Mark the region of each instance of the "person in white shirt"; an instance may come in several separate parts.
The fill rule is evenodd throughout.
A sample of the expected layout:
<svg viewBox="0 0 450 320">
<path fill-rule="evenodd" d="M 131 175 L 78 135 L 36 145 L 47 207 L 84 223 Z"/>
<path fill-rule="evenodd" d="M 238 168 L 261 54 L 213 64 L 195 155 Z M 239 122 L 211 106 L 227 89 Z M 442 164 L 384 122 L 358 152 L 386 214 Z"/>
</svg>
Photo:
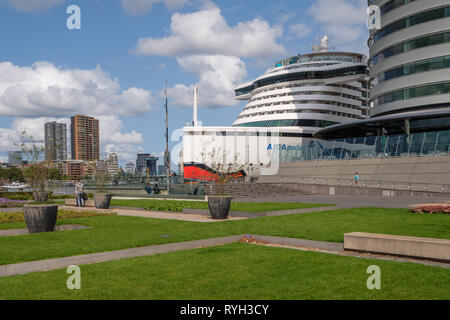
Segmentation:
<svg viewBox="0 0 450 320">
<path fill-rule="evenodd" d="M 80 179 L 78 180 L 75 186 L 75 193 L 77 197 L 76 200 L 76 206 L 79 207 L 84 207 L 85 205 L 83 197 L 84 190 L 84 186 Z"/>
</svg>

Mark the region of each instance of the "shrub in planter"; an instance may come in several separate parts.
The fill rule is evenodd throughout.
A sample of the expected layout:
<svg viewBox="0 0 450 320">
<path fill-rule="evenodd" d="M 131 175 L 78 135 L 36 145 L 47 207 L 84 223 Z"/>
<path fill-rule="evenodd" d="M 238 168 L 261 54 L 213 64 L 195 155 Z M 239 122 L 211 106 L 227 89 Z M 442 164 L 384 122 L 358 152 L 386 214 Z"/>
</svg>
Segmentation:
<svg viewBox="0 0 450 320">
<path fill-rule="evenodd" d="M 108 209 L 110 205 L 111 197 L 112 199 L 112 194 L 108 192 L 107 188 L 106 187 L 107 183 L 111 180 L 111 177 L 106 172 L 98 170 L 95 175 L 95 183 L 97 190 L 93 197 L 95 203 L 95 207 L 101 209 Z"/>
<path fill-rule="evenodd" d="M 225 187 L 228 182 L 242 171 L 243 165 L 238 164 L 238 155 L 236 154 L 232 162 L 227 162 L 227 155 L 219 150 L 213 149 L 211 153 L 208 156 L 208 160 L 204 159 L 203 163 L 207 163 L 214 172 L 215 176 L 209 189 L 208 198 L 208 205 L 211 217 L 214 219 L 227 219 L 229 212 L 232 198 L 226 191 Z M 202 155 L 203 159 L 205 157 L 203 153 Z"/>
<path fill-rule="evenodd" d="M 22 153 L 28 158 L 30 165 L 26 167 L 22 166 L 23 175 L 26 181 L 32 190 L 33 197 L 36 203 L 37 204 L 26 205 L 23 207 L 25 220 L 30 233 L 47 232 L 54 231 L 57 216 L 58 206 L 54 204 L 46 204 L 49 198 L 50 193 L 47 190 L 51 162 L 39 162 L 39 161 L 44 150 L 42 145 L 30 144 L 23 142 L 21 144 Z M 31 137 L 25 137 L 25 132 L 22 132 L 22 141 L 26 141 L 34 140 Z"/>
</svg>

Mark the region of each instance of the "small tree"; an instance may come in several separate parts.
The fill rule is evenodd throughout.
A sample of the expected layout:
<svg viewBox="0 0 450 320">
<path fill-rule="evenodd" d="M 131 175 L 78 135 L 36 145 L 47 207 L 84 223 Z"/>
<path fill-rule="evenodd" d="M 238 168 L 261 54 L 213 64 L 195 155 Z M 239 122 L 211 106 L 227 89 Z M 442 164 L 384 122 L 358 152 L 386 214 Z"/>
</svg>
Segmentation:
<svg viewBox="0 0 450 320">
<path fill-rule="evenodd" d="M 244 167 L 244 165 L 238 163 L 238 154 L 234 154 L 232 161 L 228 161 L 226 153 L 220 149 L 213 148 L 211 152 L 207 154 L 202 153 L 203 164 L 208 164 L 217 178 L 212 180 L 213 184 L 210 185 L 210 190 L 214 193 L 220 195 L 225 195 L 225 184 L 233 180 L 241 172 Z"/>
<path fill-rule="evenodd" d="M 44 149 L 43 145 L 32 143 L 34 142 L 28 143 L 28 141 L 33 141 L 33 136 L 27 136 L 25 131 L 21 131 L 21 140 L 19 145 L 23 155 L 28 161 L 29 165 L 26 167 L 22 165 L 22 170 L 25 181 L 28 183 L 33 193 L 34 200 L 39 203 L 43 203 L 48 200 L 49 194 L 47 191 L 48 183 L 50 176 L 49 162 L 44 161 L 40 162 Z"/>
<path fill-rule="evenodd" d="M 106 186 L 111 180 L 111 176 L 105 171 L 101 170 L 97 170 L 94 176 L 94 182 L 98 193 L 107 193 L 108 191 Z"/>
</svg>

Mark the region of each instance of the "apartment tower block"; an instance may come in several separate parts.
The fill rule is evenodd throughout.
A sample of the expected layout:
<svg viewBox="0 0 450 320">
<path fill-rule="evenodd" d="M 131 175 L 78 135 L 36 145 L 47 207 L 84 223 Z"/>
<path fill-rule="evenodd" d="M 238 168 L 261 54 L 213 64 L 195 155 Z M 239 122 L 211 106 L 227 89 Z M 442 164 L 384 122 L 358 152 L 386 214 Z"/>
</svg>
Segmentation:
<svg viewBox="0 0 450 320">
<path fill-rule="evenodd" d="M 71 142 L 72 160 L 100 160 L 100 152 L 99 129 L 99 120 L 92 117 L 81 115 L 76 115 L 71 118 Z"/>
<path fill-rule="evenodd" d="M 67 127 L 65 123 L 50 122 L 45 124 L 45 159 L 48 161 L 67 160 Z"/>
</svg>

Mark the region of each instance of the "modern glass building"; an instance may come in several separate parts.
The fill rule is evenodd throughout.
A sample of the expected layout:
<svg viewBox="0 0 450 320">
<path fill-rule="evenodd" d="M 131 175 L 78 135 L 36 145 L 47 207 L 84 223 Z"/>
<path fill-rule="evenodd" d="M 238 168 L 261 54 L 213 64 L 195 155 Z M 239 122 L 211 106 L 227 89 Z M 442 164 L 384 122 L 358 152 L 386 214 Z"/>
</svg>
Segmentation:
<svg viewBox="0 0 450 320">
<path fill-rule="evenodd" d="M 381 13 L 381 30 L 372 30 L 368 43 L 370 50 L 370 57 L 369 62 L 371 83 L 370 96 L 373 106 L 370 116 L 378 116 L 394 114 L 400 112 L 450 108 L 450 2 L 446 0 L 368 0 L 369 5 L 376 5 L 380 7 Z"/>
<path fill-rule="evenodd" d="M 381 29 L 372 31 L 368 42 L 370 49 L 370 99 L 372 106 L 369 119 L 328 127 L 315 133 L 313 137 L 326 140 L 318 147 L 311 151 L 315 159 L 372 158 L 443 155 L 450 155 L 450 0 L 369 0 L 368 4 L 380 6 L 381 18 Z"/>
</svg>

